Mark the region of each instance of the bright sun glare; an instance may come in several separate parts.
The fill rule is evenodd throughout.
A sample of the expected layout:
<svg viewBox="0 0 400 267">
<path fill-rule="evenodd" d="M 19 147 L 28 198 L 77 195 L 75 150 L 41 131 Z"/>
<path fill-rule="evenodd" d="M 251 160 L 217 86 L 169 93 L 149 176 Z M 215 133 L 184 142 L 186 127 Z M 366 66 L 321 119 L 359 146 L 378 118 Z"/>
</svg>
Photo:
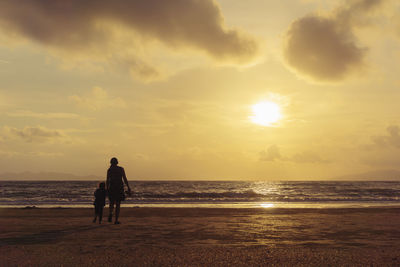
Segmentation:
<svg viewBox="0 0 400 267">
<path fill-rule="evenodd" d="M 267 101 L 263 102 L 260 102 L 252 106 L 252 110 L 253 114 L 250 118 L 252 122 L 263 126 L 270 126 L 275 123 L 278 122 L 281 117 L 282 117 L 279 105 L 273 102 Z"/>
</svg>

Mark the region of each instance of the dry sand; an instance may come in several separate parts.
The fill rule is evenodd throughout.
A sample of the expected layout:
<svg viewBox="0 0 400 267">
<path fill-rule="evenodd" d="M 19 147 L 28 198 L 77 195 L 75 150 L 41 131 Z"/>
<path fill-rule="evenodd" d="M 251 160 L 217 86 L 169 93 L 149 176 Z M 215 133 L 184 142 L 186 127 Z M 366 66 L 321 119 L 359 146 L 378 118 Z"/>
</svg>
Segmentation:
<svg viewBox="0 0 400 267">
<path fill-rule="evenodd" d="M 0 209 L 0 266 L 169 266 L 372 266 L 400 266 L 400 208 L 328 209 L 228 209 L 188 208 L 122 208 L 121 217 L 122 225 L 115 225 L 105 222 L 101 225 L 92 223 L 92 209 L 8 209 Z"/>
</svg>

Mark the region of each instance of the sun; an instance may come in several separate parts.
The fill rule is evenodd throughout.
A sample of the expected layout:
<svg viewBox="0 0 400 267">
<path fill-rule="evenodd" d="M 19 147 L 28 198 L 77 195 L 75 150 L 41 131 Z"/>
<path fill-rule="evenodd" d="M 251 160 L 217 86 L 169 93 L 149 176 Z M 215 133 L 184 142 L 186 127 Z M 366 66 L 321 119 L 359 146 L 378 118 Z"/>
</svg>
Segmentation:
<svg viewBox="0 0 400 267">
<path fill-rule="evenodd" d="M 281 110 L 279 105 L 273 102 L 267 101 L 263 102 L 260 102 L 252 106 L 252 111 L 253 115 L 249 117 L 253 123 L 258 124 L 264 126 L 271 126 L 275 123 L 276 123 L 280 120 L 282 116 L 281 114 Z"/>
</svg>

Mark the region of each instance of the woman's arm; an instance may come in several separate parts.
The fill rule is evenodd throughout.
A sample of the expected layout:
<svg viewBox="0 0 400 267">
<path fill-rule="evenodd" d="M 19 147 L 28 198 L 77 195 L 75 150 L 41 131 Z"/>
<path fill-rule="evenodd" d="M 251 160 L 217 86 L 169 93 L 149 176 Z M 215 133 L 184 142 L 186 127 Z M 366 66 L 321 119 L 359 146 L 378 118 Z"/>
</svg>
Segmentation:
<svg viewBox="0 0 400 267">
<path fill-rule="evenodd" d="M 131 191 L 126 175 L 124 170 L 122 167 L 122 177 L 124 181 L 124 182 L 126 185 L 128 189 L 128 193 L 129 192 Z"/>
</svg>

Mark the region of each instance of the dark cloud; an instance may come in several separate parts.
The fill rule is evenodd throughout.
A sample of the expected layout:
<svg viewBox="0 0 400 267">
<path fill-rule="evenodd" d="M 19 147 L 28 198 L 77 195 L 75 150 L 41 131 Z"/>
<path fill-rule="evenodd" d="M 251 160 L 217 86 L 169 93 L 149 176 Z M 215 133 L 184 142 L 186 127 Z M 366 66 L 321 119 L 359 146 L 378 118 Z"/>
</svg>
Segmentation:
<svg viewBox="0 0 400 267">
<path fill-rule="evenodd" d="M 334 20 L 317 16 L 309 16 L 295 21 L 287 34 L 287 41 L 284 53 L 286 60 L 290 66 L 301 73 L 318 80 L 338 80 L 343 78 L 354 68 L 362 66 L 363 64 L 365 50 L 357 46 L 351 33 L 346 29 L 339 29 Z"/>
<path fill-rule="evenodd" d="M 122 36 L 127 36 L 132 34 L 132 38 L 140 37 L 140 41 L 150 40 L 156 40 L 173 49 L 192 48 L 203 51 L 216 60 L 239 64 L 248 63 L 256 56 L 258 48 L 256 41 L 237 30 L 227 28 L 224 23 L 224 18 L 218 5 L 212 0 L 152 0 L 138 1 L 116 0 L 112 1 L 104 0 L 17 0 L 13 1 L 0 1 L 0 25 L 3 30 L 18 34 L 45 45 L 68 50 L 77 50 L 81 49 L 102 51 L 120 40 L 122 30 Z M 131 65 L 131 71 L 153 76 L 158 72 L 142 60 L 131 56 L 125 61 Z M 130 49 L 135 48 L 133 43 L 124 45 Z M 114 51 L 116 55 L 122 51 Z"/>
<path fill-rule="evenodd" d="M 285 59 L 289 66 L 301 74 L 319 81 L 335 81 L 343 79 L 353 72 L 363 68 L 365 56 L 367 49 L 359 45 L 353 31 L 355 27 L 367 24 L 367 20 L 369 12 L 379 5 L 383 1 L 377 0 L 355 0 L 353 1 L 348 1 L 337 9 L 332 11 L 330 15 L 323 16 L 314 14 L 303 17 L 293 22 L 290 26 L 285 38 L 284 55 Z"/>
</svg>

